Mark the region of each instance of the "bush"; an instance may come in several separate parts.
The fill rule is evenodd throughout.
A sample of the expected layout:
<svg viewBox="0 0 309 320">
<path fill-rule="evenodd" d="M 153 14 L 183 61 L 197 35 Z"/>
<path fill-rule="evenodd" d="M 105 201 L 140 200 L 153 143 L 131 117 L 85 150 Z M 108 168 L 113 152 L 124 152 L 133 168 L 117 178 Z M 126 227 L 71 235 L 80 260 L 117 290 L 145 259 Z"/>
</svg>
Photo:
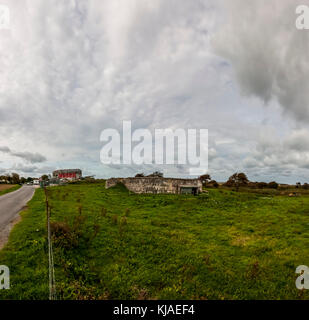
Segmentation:
<svg viewBox="0 0 309 320">
<path fill-rule="evenodd" d="M 268 184 L 264 182 L 259 182 L 258 181 L 257 186 L 259 189 L 263 189 L 268 187 Z"/>
<path fill-rule="evenodd" d="M 118 222 L 118 216 L 117 215 L 113 215 L 112 218 L 112 222 L 113 224 L 117 224 Z"/>
<path fill-rule="evenodd" d="M 239 188 L 241 186 L 247 186 L 249 182 L 249 181 L 245 173 L 236 173 L 231 176 L 230 176 L 228 180 L 224 185 L 228 187 L 236 187 L 237 192 Z"/>
<path fill-rule="evenodd" d="M 130 214 L 130 210 L 131 209 L 127 208 L 125 210 L 124 216 L 125 214 L 125 217 L 128 217 Z"/>
<path fill-rule="evenodd" d="M 268 183 L 268 187 L 274 189 L 278 189 L 279 186 L 278 183 L 274 182 L 276 181 L 271 181 L 273 182 Z"/>
<path fill-rule="evenodd" d="M 308 183 L 304 183 L 302 187 L 304 188 L 302 189 L 308 190 L 309 188 L 309 184 Z"/>
<path fill-rule="evenodd" d="M 70 249 L 78 246 L 78 236 L 74 233 L 72 229 L 67 223 L 68 222 L 50 222 L 51 233 L 53 238 L 54 244 L 55 242 L 56 247 L 60 247 L 66 249 Z"/>
</svg>

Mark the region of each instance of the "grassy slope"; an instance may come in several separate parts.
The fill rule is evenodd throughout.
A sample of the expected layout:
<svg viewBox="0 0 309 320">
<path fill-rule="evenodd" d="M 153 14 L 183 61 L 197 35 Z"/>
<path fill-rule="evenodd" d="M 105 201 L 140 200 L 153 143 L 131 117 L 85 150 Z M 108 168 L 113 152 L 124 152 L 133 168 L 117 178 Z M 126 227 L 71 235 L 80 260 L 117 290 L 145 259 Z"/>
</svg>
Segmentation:
<svg viewBox="0 0 309 320">
<path fill-rule="evenodd" d="M 106 190 L 102 184 L 64 186 L 51 189 L 52 221 L 67 221 L 72 225 L 73 218 L 78 215 L 78 208 L 82 206 L 82 216 L 86 216 L 86 222 L 80 228 L 83 232 L 76 248 L 66 249 L 54 246 L 58 297 L 64 299 L 89 299 L 93 298 L 126 299 L 140 298 L 157 299 L 288 299 L 309 298 L 308 292 L 301 292 L 295 288 L 295 270 L 298 265 L 309 264 L 309 196 L 292 198 L 280 196 L 272 197 L 250 193 L 221 190 L 210 190 L 210 195 L 197 197 L 174 195 L 134 195 L 119 187 Z M 12 290 L 0 291 L 0 298 L 35 299 L 48 297 L 47 245 L 45 238 L 45 216 L 42 190 L 38 190 L 27 211 L 23 216 L 23 221 L 14 228 L 8 245 L 0 254 L 0 264 L 7 264 L 11 269 Z M 97 236 L 89 240 L 96 225 L 101 227 Z M 107 214 L 102 213 L 102 207 L 107 208 Z M 122 219 L 128 208 L 130 212 Z"/>
<path fill-rule="evenodd" d="M 0 196 L 8 193 L 11 192 L 18 190 L 20 187 L 21 189 L 21 185 L 10 185 L 8 188 L 2 189 L 0 184 Z M 7 187 L 7 185 L 4 186 Z"/>
<path fill-rule="evenodd" d="M 8 243 L 0 253 L 0 264 L 9 266 L 10 272 L 11 290 L 0 290 L 0 301 L 2 298 L 19 299 L 48 299 L 48 251 L 45 237 L 46 233 L 46 222 L 44 210 L 44 199 L 42 190 L 37 190 L 32 200 L 29 202 L 27 211 L 21 213 L 22 221 L 15 226 L 12 231 Z"/>
</svg>

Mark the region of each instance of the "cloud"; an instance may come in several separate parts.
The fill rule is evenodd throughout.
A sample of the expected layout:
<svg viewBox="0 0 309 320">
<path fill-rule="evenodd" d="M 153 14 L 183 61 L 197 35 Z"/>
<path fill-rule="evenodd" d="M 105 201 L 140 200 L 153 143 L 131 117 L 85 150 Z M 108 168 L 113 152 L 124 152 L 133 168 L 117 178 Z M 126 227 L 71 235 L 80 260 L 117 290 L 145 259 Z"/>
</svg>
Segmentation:
<svg viewBox="0 0 309 320">
<path fill-rule="evenodd" d="M 11 29 L 1 33 L 0 52 L 0 145 L 14 147 L 14 151 L 3 149 L 7 156 L 2 159 L 1 167 L 11 168 L 15 157 L 24 161 L 29 168 L 37 166 L 36 174 L 47 172 L 48 168 L 79 167 L 100 177 L 130 175 L 148 169 L 141 166 L 112 168 L 101 165 L 99 156 L 102 145 L 99 139 L 101 131 L 107 128 L 121 129 L 122 120 L 132 120 L 132 129 L 143 128 L 152 130 L 156 128 L 209 129 L 210 139 L 209 155 L 211 174 L 220 181 L 239 170 L 245 159 L 250 157 L 270 171 L 271 155 L 264 161 L 258 160 L 258 155 L 264 159 L 276 143 L 268 147 L 261 144 L 259 136 L 265 123 L 274 128 L 274 135 L 292 137 L 279 147 L 278 153 L 299 148 L 306 142 L 295 143 L 292 138 L 295 126 L 293 118 L 304 121 L 297 127 L 302 129 L 307 118 L 308 84 L 305 77 L 307 71 L 308 33 L 295 30 L 295 9 L 292 1 L 264 0 L 255 1 L 225 0 L 161 0 L 147 1 L 129 0 L 120 2 L 107 0 L 78 1 L 38 0 L 29 1 L 5 0 L 11 11 Z M 168 168 L 171 175 L 186 172 L 184 167 Z M 285 119 L 277 107 L 277 100 L 285 112 Z M 257 168 L 257 164 L 248 160 L 247 165 Z"/>
<path fill-rule="evenodd" d="M 46 158 L 42 155 L 38 153 L 24 152 L 18 152 L 12 151 L 6 146 L 2 146 L 4 147 L 0 147 L 0 152 L 6 153 L 14 157 L 17 157 L 22 159 L 28 162 L 33 163 L 41 163 L 46 161 Z"/>
<path fill-rule="evenodd" d="M 285 113 L 293 115 L 298 121 L 309 121 L 309 84 L 308 80 L 309 68 L 308 58 L 309 46 L 309 32 L 297 30 L 295 24 L 296 19 L 295 10 L 298 4 L 293 0 L 262 0 L 256 1 L 236 0 L 234 1 L 222 1 L 225 14 L 225 20 L 219 28 L 218 34 L 214 37 L 213 44 L 216 52 L 229 62 L 235 72 L 241 92 L 245 95 L 259 97 L 266 105 L 271 101 L 278 101 Z M 309 4 L 309 0 L 304 0 L 302 4 Z"/>
<path fill-rule="evenodd" d="M 309 130 L 302 129 L 293 131 L 293 132 L 284 138 L 280 138 L 273 130 L 269 129 L 260 136 L 255 149 L 250 155 L 244 159 L 243 164 L 245 168 L 255 170 L 274 170 L 278 173 L 281 171 L 301 169 L 309 169 Z"/>
<path fill-rule="evenodd" d="M 6 146 L 2 146 L 2 148 L 0 145 L 0 152 L 9 153 L 10 153 L 10 149 Z"/>
<path fill-rule="evenodd" d="M 38 177 L 42 176 L 44 174 L 49 174 L 55 170 L 56 169 L 55 167 L 45 166 L 41 167 L 34 165 L 25 165 L 21 163 L 15 163 L 9 168 L 5 168 L 7 169 L 2 168 L 2 173 L 10 174 L 13 173 L 17 173 L 21 176 L 28 177 L 26 176 Z M 1 169 L 0 167 L 0 171 L 1 173 Z"/>
<path fill-rule="evenodd" d="M 22 152 L 11 152 L 11 155 L 17 157 L 21 158 L 31 163 L 41 163 L 46 161 L 46 158 L 42 155 L 38 153 Z"/>
<path fill-rule="evenodd" d="M 216 57 L 209 51 L 209 33 L 214 26 L 214 1 L 168 1 L 158 0 L 153 2 L 130 0 L 122 3 L 95 0 L 90 3 L 83 1 L 36 1 L 25 3 L 13 0 L 9 5 L 12 17 L 11 30 L 0 44 L 2 58 L 0 62 L 0 116 L 5 124 L 0 130 L 0 136 L 8 131 L 12 141 L 19 141 L 19 150 L 30 144 L 32 152 L 37 149 L 52 161 L 60 163 L 61 154 L 66 156 L 62 161 L 76 159 L 83 154 L 98 160 L 101 146 L 99 140 L 100 132 L 106 128 L 120 128 L 123 120 L 132 119 L 134 128 L 173 128 L 208 127 L 201 119 L 215 107 L 213 101 L 220 90 L 221 79 L 216 70 Z M 32 163 L 43 159 L 29 154 L 14 153 Z M 15 133 L 7 128 L 19 128 Z M 21 60 L 20 51 L 24 53 Z"/>
<path fill-rule="evenodd" d="M 21 164 L 17 164 L 13 166 L 7 171 L 13 171 L 11 172 L 15 171 L 24 173 L 28 173 L 28 174 L 32 173 L 34 173 L 32 174 L 37 173 L 38 167 L 36 166 L 26 166 Z"/>
</svg>

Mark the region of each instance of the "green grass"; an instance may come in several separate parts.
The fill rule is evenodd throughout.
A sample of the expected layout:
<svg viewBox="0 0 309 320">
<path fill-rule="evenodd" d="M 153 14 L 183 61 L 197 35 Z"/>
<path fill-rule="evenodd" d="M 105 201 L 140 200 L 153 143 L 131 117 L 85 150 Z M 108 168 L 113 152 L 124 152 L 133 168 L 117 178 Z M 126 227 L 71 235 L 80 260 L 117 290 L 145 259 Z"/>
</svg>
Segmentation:
<svg viewBox="0 0 309 320">
<path fill-rule="evenodd" d="M 52 221 L 65 228 L 68 232 L 54 237 L 54 248 L 58 299 L 309 299 L 308 292 L 300 291 L 295 288 L 296 267 L 303 264 L 309 265 L 309 196 L 294 197 L 248 192 L 235 192 L 223 189 L 209 190 L 209 194 L 197 197 L 181 195 L 138 195 L 130 193 L 122 186 L 106 190 L 104 183 L 96 184 L 72 185 L 49 188 L 49 196 L 52 209 Z M 0 299 L 48 299 L 48 263 L 43 189 L 38 189 L 21 222 L 14 228 L 8 244 L 0 254 L 0 264 L 9 265 L 11 272 L 11 290 L 0 290 Z"/>
<path fill-rule="evenodd" d="M 0 190 L 0 196 L 17 190 L 22 187 L 20 186 L 22 185 L 12 185 L 12 187 L 8 188 L 3 190 Z M 1 185 L 0 184 L 0 189 L 1 189 Z"/>
<path fill-rule="evenodd" d="M 28 210 L 21 213 L 22 221 L 15 226 L 12 231 L 8 243 L 0 253 L 0 265 L 7 265 L 10 269 L 10 274 L 11 290 L 0 290 L 0 299 L 48 299 L 48 251 L 46 239 L 46 222 L 44 210 L 44 198 L 41 190 L 38 190 L 28 205 Z"/>
</svg>

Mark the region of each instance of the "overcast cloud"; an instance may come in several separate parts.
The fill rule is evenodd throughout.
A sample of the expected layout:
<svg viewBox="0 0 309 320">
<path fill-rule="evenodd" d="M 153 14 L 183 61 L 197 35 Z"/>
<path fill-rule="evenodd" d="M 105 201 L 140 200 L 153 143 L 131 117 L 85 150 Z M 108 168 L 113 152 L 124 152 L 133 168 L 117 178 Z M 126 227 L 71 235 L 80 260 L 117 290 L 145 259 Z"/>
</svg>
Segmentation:
<svg viewBox="0 0 309 320">
<path fill-rule="evenodd" d="M 32 153 L 27 151 L 25 152 L 17 152 L 11 151 L 9 147 L 5 146 L 1 147 L 0 145 L 0 152 L 5 153 L 13 157 L 21 158 L 22 159 L 33 164 L 34 163 L 41 163 L 46 161 L 46 158 L 42 155 L 38 153 Z"/>
<path fill-rule="evenodd" d="M 295 28 L 295 0 L 267 0 L 248 1 L 244 0 L 196 1 L 174 0 L 129 0 L 123 1 L 97 0 L 85 1 L 35 0 L 27 1 L 11 0 L 2 2 L 10 7 L 11 15 L 11 30 L 0 30 L 0 147 L 1 171 L 17 171 L 22 174 L 40 175 L 56 168 L 80 167 L 85 175 L 94 174 L 98 177 L 131 175 L 139 171 L 151 171 L 154 167 L 108 167 L 101 164 L 99 158 L 102 145 L 99 140 L 101 131 L 106 128 L 121 128 L 123 120 L 132 120 L 133 128 L 207 128 L 210 135 L 210 175 L 219 180 L 224 180 L 236 170 L 245 170 L 253 180 L 305 181 L 309 166 L 307 133 L 309 116 L 308 107 L 308 43 L 309 31 L 300 31 Z M 170 175 L 181 175 L 183 167 L 170 168 Z M 264 135 L 269 131 L 271 139 Z"/>
</svg>

